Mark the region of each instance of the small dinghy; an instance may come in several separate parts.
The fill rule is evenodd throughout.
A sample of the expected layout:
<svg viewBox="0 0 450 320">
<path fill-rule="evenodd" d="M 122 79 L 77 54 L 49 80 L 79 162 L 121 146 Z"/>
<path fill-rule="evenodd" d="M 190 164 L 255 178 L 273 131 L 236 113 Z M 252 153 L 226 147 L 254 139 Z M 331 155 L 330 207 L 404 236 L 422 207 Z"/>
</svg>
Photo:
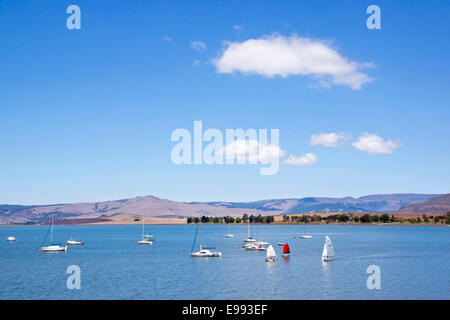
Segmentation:
<svg viewBox="0 0 450 320">
<path fill-rule="evenodd" d="M 265 261 L 268 262 L 273 262 L 277 261 L 276 256 L 275 250 L 274 249 L 272 245 L 268 245 L 270 246 L 267 249 L 266 257 Z"/>
<path fill-rule="evenodd" d="M 322 256 L 322 261 L 330 261 L 334 259 L 334 250 L 333 245 L 329 237 L 327 236 L 326 235 Z"/>
<path fill-rule="evenodd" d="M 278 246 L 283 246 L 286 244 L 284 242 L 280 242 L 279 244 L 278 242 Z"/>
<path fill-rule="evenodd" d="M 18 240 L 14 237 L 12 236 L 10 236 L 6 238 L 6 241 L 10 241 L 8 242 L 12 243 Z"/>
<path fill-rule="evenodd" d="M 285 243 L 283 247 L 283 251 L 281 256 L 285 258 L 288 258 L 290 255 L 290 249 L 288 243 Z"/>
</svg>

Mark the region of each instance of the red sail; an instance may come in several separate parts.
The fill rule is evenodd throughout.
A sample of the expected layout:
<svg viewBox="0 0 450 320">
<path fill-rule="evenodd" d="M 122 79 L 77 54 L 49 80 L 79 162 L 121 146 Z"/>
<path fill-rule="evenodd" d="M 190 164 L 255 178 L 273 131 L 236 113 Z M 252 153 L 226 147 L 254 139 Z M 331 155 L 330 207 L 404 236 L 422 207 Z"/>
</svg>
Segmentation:
<svg viewBox="0 0 450 320">
<path fill-rule="evenodd" d="M 290 253 L 290 249 L 288 243 L 285 243 L 283 247 L 283 254 L 288 254 Z"/>
</svg>

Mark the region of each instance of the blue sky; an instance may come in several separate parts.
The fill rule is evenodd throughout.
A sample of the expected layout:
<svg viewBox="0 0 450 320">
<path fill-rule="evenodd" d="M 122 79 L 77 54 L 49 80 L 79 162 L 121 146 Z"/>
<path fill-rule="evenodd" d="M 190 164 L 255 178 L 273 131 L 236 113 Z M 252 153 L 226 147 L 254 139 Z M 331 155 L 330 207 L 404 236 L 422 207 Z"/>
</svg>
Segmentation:
<svg viewBox="0 0 450 320">
<path fill-rule="evenodd" d="M 149 195 L 181 201 L 246 201 L 262 199 L 314 196 L 359 196 L 376 193 L 448 193 L 450 188 L 450 91 L 449 26 L 450 4 L 446 1 L 370 2 L 364 1 L 128 1 L 1 1 L 0 10 L 0 203 L 37 204 L 107 200 Z M 269 77 L 256 73 L 221 73 L 213 62 L 222 57 L 230 42 L 239 45 L 253 39 L 266 39 L 271 37 L 282 39 L 300 38 L 324 44 L 348 62 L 369 63 L 373 66 L 360 70 L 373 80 L 356 90 L 347 85 L 335 84 L 327 77 L 327 86 L 317 88 L 318 76 L 297 74 Z M 193 132 L 193 120 L 201 120 L 205 129 L 263 128 L 280 130 L 280 146 L 288 155 L 299 156 L 312 152 L 318 159 L 316 163 L 301 166 L 281 164 L 278 174 L 266 177 L 259 174 L 260 165 L 174 165 L 169 155 L 175 144 L 169 138 L 176 128 L 185 128 Z M 351 146 L 365 132 L 399 143 L 389 154 L 371 154 Z M 338 147 L 310 146 L 310 137 L 321 133 L 344 133 L 351 136 Z M 81 9 L 81 30 L 69 30 L 66 26 L 66 7 L 76 3 Z M 381 30 L 368 30 L 366 7 L 375 3 L 381 8 Z M 202 42 L 207 48 L 197 51 L 191 42 Z"/>
</svg>

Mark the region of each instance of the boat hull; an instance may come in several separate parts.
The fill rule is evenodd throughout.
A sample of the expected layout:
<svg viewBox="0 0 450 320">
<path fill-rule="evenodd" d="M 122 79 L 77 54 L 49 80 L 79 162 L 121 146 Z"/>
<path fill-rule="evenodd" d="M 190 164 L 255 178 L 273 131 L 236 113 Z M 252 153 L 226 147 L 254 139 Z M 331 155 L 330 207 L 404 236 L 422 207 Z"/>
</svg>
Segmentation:
<svg viewBox="0 0 450 320">
<path fill-rule="evenodd" d="M 289 258 L 290 256 L 290 254 L 288 253 L 280 255 L 285 258 Z"/>
<path fill-rule="evenodd" d="M 205 253 L 196 252 L 192 252 L 194 253 L 191 253 L 191 257 L 205 257 L 203 258 L 212 257 L 220 257 L 223 255 L 219 252 Z"/>
<path fill-rule="evenodd" d="M 148 240 L 143 240 L 136 242 L 136 244 L 143 245 L 152 245 L 153 243 L 152 241 Z"/>
<path fill-rule="evenodd" d="M 70 241 L 70 240 L 65 243 L 68 245 L 84 245 L 84 244 L 83 242 L 75 241 Z"/>
<path fill-rule="evenodd" d="M 46 247 L 41 247 L 39 250 L 39 252 L 56 252 L 67 251 L 67 246 L 48 246 Z"/>
</svg>

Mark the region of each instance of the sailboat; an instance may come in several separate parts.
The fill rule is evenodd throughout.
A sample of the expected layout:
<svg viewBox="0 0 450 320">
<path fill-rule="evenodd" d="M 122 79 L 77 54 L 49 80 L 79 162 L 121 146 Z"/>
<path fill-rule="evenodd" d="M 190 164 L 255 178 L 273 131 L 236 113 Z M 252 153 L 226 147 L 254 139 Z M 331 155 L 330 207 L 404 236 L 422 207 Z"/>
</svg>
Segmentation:
<svg viewBox="0 0 450 320">
<path fill-rule="evenodd" d="M 243 240 L 245 244 L 244 245 L 245 248 L 246 244 L 252 244 L 256 242 L 257 240 L 251 237 L 250 236 L 250 224 L 248 221 L 248 234 L 247 238 Z"/>
<path fill-rule="evenodd" d="M 267 249 L 266 257 L 265 261 L 268 262 L 273 262 L 277 261 L 276 256 L 275 250 L 274 249 L 272 245 L 268 245 L 270 246 Z"/>
<path fill-rule="evenodd" d="M 232 235 L 230 232 L 230 226 L 228 223 L 228 231 L 225 237 L 228 238 L 234 238 L 235 237 L 233 233 Z"/>
<path fill-rule="evenodd" d="M 67 249 L 67 245 L 65 246 L 63 246 L 57 243 L 53 243 L 53 230 L 54 222 L 52 217 L 52 221 L 50 229 L 51 235 L 50 245 L 48 246 L 42 246 L 46 239 L 48 234 L 48 230 L 44 239 L 38 252 L 53 252 L 66 251 Z"/>
<path fill-rule="evenodd" d="M 199 224 L 197 228 L 190 256 L 193 257 L 221 257 L 223 253 L 219 252 L 212 252 L 209 250 L 202 247 L 201 236 L 201 225 Z M 199 232 L 200 230 L 199 234 L 200 250 L 196 252 L 193 252 L 198 230 Z"/>
<path fill-rule="evenodd" d="M 142 245 L 152 245 L 153 243 L 151 239 L 147 236 L 144 235 L 144 217 L 142 217 L 142 239 L 136 242 L 137 244 Z"/>
<path fill-rule="evenodd" d="M 72 226 L 72 235 L 71 239 L 66 242 L 67 245 L 84 245 L 84 243 L 79 241 L 75 240 L 73 236 L 73 232 L 74 228 Z"/>
<path fill-rule="evenodd" d="M 330 261 L 334 259 L 334 249 L 331 241 L 329 237 L 327 236 L 326 235 L 322 256 L 322 261 Z"/>
<path fill-rule="evenodd" d="M 300 238 L 307 239 L 311 239 L 312 237 L 313 236 L 307 235 L 306 234 L 305 230 L 306 232 L 306 227 L 304 224 L 304 233 L 301 237 L 300 235 Z"/>
<path fill-rule="evenodd" d="M 285 258 L 288 258 L 290 255 L 290 249 L 288 243 L 285 243 L 283 247 L 283 251 L 281 256 Z"/>
</svg>

